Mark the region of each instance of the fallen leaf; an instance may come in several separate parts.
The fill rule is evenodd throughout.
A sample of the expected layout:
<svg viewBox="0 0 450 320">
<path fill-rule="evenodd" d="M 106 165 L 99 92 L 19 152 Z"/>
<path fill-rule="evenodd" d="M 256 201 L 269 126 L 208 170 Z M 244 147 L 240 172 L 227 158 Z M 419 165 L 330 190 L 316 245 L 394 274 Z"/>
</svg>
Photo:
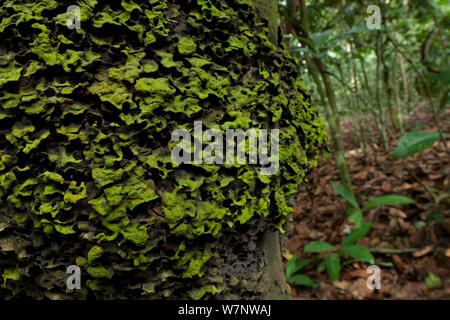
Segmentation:
<svg viewBox="0 0 450 320">
<path fill-rule="evenodd" d="M 389 210 L 389 214 L 394 217 L 405 219 L 407 218 L 407 214 L 402 211 L 398 209 L 394 208 L 391 208 L 390 206 Z"/>
<path fill-rule="evenodd" d="M 348 290 L 349 286 L 350 288 L 351 282 L 349 281 L 333 281 L 332 283 L 335 287 L 340 289 L 343 290 Z"/>
<path fill-rule="evenodd" d="M 365 180 L 370 172 L 370 169 L 369 168 L 365 168 L 365 170 L 359 172 L 358 174 L 354 175 L 354 178 L 357 179 L 361 180 Z"/>
<path fill-rule="evenodd" d="M 403 270 L 403 262 L 399 255 L 393 255 L 392 258 L 393 262 L 395 266 L 399 271 Z"/>
<path fill-rule="evenodd" d="M 433 247 L 434 246 L 430 245 L 418 251 L 413 253 L 413 256 L 416 258 L 422 257 L 426 255 L 432 251 Z"/>
</svg>

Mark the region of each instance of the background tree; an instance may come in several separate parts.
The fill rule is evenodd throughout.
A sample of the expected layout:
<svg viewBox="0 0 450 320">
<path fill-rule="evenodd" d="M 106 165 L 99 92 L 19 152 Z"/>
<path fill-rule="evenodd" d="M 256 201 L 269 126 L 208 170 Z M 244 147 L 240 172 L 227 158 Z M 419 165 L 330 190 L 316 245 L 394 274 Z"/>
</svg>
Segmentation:
<svg viewBox="0 0 450 320">
<path fill-rule="evenodd" d="M 354 125 L 364 153 L 369 156 L 370 134 L 366 133 L 363 123 L 366 115 L 374 117 L 379 130 L 380 143 L 388 153 L 396 132 L 404 132 L 403 121 L 419 100 L 426 99 L 440 132 L 441 140 L 446 140 L 438 120 L 439 104 L 441 112 L 447 103 L 449 82 L 448 73 L 448 43 L 437 38 L 438 34 L 446 35 L 448 30 L 444 31 L 443 26 L 448 24 L 449 8 L 445 1 L 432 1 L 414 2 L 402 1 L 378 2 L 381 12 L 381 22 L 380 29 L 371 30 L 366 26 L 367 8 L 371 5 L 370 1 L 340 1 L 328 0 L 322 1 L 288 0 L 282 1 L 281 10 L 285 42 L 291 53 L 299 59 L 301 69 L 311 77 L 304 78 L 309 87 L 315 88 L 316 100 L 323 106 L 322 110 L 327 120 L 342 185 L 348 190 L 352 190 L 351 181 L 344 156 L 345 152 L 340 131 L 341 118 L 355 118 Z M 414 78 L 417 89 L 413 97 L 408 87 L 408 78 Z M 441 51 L 441 56 L 425 58 L 432 41 L 434 46 L 433 55 Z M 432 93 L 430 82 L 435 85 Z"/>
</svg>

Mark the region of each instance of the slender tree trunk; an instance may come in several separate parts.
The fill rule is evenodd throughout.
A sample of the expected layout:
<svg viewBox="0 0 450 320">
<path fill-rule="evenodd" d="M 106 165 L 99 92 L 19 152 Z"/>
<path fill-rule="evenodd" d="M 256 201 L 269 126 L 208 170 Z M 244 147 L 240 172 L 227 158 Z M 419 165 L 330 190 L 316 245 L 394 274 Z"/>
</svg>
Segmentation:
<svg viewBox="0 0 450 320">
<path fill-rule="evenodd" d="M 408 110 L 410 110 L 410 105 L 409 107 L 410 100 L 407 75 L 404 63 L 404 59 L 402 55 L 399 55 L 399 63 L 402 79 L 403 88 L 404 98 L 404 102 L 406 105 Z"/>
<path fill-rule="evenodd" d="M 381 135 L 383 145 L 386 152 L 389 152 L 389 148 L 387 140 L 386 129 L 384 123 L 385 119 L 384 118 L 384 111 L 382 105 L 380 89 L 380 78 L 381 56 L 381 34 L 379 31 L 377 36 L 376 51 L 377 58 L 376 75 L 376 96 L 378 111 L 377 123 L 379 127 Z"/>
<path fill-rule="evenodd" d="M 357 125 L 359 133 L 361 144 L 365 158 L 368 154 L 367 145 L 366 133 L 363 125 L 362 124 L 362 115 L 361 108 L 358 107 L 357 96 L 358 98 L 358 88 L 357 71 L 356 67 L 353 47 L 351 41 L 349 45 L 350 46 L 351 58 L 351 68 L 352 82 L 354 85 L 352 89 L 352 92 L 354 96 L 355 109 L 358 117 Z M 361 86 L 362 89 L 362 83 Z"/>
<path fill-rule="evenodd" d="M 394 57 L 393 68 L 393 77 L 394 81 L 392 83 L 394 90 L 396 105 L 396 112 L 399 124 L 399 129 L 402 134 L 404 133 L 403 119 L 405 112 L 404 107 L 404 103 L 401 102 L 400 95 L 399 82 L 396 80 L 398 79 L 397 74 L 397 62 L 399 58 L 399 56 L 397 52 L 396 52 Z"/>
<path fill-rule="evenodd" d="M 388 110 L 392 125 L 395 131 L 400 131 L 400 126 L 398 122 L 398 119 L 391 101 L 392 97 L 392 89 L 390 85 L 389 80 L 391 78 L 391 74 L 386 62 L 384 55 L 385 52 L 383 44 L 380 41 L 380 48 L 379 55 L 382 67 L 383 65 L 382 72 L 382 77 L 384 89 L 387 98 L 386 105 Z"/>
<path fill-rule="evenodd" d="M 344 187 L 351 191 L 352 187 L 351 181 L 347 165 L 344 155 L 345 153 L 345 149 L 341 133 L 339 119 L 337 115 L 337 107 L 336 100 L 332 83 L 330 78 L 321 60 L 317 58 L 314 58 L 314 61 L 320 72 L 325 89 L 326 95 L 328 99 L 329 107 L 329 122 L 331 134 L 331 138 L 333 143 L 334 151 L 335 156 L 340 175 L 341 181 Z"/>
<path fill-rule="evenodd" d="M 365 88 L 367 89 L 368 93 L 371 98 L 373 97 L 373 94 L 371 86 L 369 82 L 365 66 L 365 62 L 362 56 L 359 56 L 359 59 L 362 72 L 364 78 Z M 354 41 L 355 49 L 358 51 L 360 47 L 358 41 L 356 40 Z"/>
<path fill-rule="evenodd" d="M 315 57 L 311 60 L 317 68 L 321 76 L 324 86 L 326 96 L 328 100 L 328 122 L 330 127 L 332 143 L 341 181 L 344 187 L 345 187 L 350 191 L 352 191 L 352 185 L 348 169 L 344 155 L 345 153 L 345 149 L 341 133 L 339 119 L 337 111 L 337 105 L 336 98 L 332 82 L 324 64 L 320 58 Z M 309 39 L 309 26 L 307 8 L 305 0 L 299 0 L 301 12 L 301 27 L 303 34 L 303 36 Z"/>
</svg>

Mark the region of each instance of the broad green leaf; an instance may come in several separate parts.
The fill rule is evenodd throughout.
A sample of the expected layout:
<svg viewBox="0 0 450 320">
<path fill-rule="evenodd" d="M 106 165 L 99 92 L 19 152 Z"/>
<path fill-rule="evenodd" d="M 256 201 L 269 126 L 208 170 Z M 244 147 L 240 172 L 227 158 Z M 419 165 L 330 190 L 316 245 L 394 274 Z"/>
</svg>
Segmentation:
<svg viewBox="0 0 450 320">
<path fill-rule="evenodd" d="M 393 157 L 395 159 L 401 158 L 405 158 L 409 156 L 425 150 L 432 147 L 435 142 L 439 140 L 439 133 L 435 132 L 429 133 L 431 132 L 418 131 L 410 132 L 401 137 L 394 152 Z"/>
<path fill-rule="evenodd" d="M 313 260 L 311 259 L 298 259 L 295 255 L 287 262 L 286 267 L 286 277 L 288 278 L 296 272 L 300 270 L 310 262 Z"/>
<path fill-rule="evenodd" d="M 359 210 L 359 206 L 354 196 L 351 191 L 342 186 L 340 186 L 332 182 L 331 184 L 336 193 L 337 193 L 343 197 L 345 199 L 354 207 Z"/>
<path fill-rule="evenodd" d="M 325 260 L 326 269 L 329 277 L 331 281 L 338 280 L 339 280 L 340 276 L 341 267 L 340 258 L 338 254 L 336 253 L 330 253 Z"/>
<path fill-rule="evenodd" d="M 289 278 L 288 282 L 298 285 L 309 286 L 314 287 L 316 284 L 307 276 L 299 274 L 300 275 L 295 275 Z"/>
<path fill-rule="evenodd" d="M 407 197 L 395 195 L 387 195 L 379 197 L 378 197 L 371 200 L 363 209 L 363 211 L 374 207 L 386 205 L 395 205 L 408 204 L 412 204 L 416 202 L 412 199 Z"/>
<path fill-rule="evenodd" d="M 368 262 L 372 264 L 376 262 L 373 256 L 368 249 L 362 246 L 356 245 L 347 245 L 345 246 L 341 246 L 340 249 L 344 254 L 352 257 L 358 260 Z"/>
<path fill-rule="evenodd" d="M 334 246 L 328 243 L 324 242 L 312 242 L 305 246 L 304 251 L 304 253 L 310 252 L 317 253 L 324 252 L 336 249 Z"/>
<path fill-rule="evenodd" d="M 361 227 L 354 230 L 345 238 L 341 244 L 341 248 L 343 246 L 350 245 L 356 243 L 356 242 L 367 234 L 371 228 L 372 225 L 370 224 L 363 224 Z"/>
</svg>

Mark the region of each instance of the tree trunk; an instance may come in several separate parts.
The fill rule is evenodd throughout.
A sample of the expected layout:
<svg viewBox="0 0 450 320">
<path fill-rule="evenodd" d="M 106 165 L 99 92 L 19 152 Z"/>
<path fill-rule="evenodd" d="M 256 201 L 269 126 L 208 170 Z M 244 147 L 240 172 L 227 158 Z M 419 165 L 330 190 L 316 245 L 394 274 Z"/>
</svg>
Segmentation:
<svg viewBox="0 0 450 320">
<path fill-rule="evenodd" d="M 403 89 L 404 95 L 404 103 L 406 104 L 408 112 L 410 110 L 411 106 L 409 106 L 410 101 L 409 90 L 408 80 L 404 64 L 404 59 L 402 55 L 400 53 L 399 58 L 399 62 L 402 78 Z"/>
<path fill-rule="evenodd" d="M 326 130 L 302 83 L 295 63 L 279 45 L 277 34 L 276 1 L 255 1 L 256 8 L 246 0 L 110 1 L 74 1 L 80 7 L 67 10 L 73 1 L 43 1 L 30 13 L 31 0 L 18 3 L 8 0 L 0 8 L 0 208 L 0 270 L 1 278 L 0 298 L 81 299 L 280 299 L 289 297 L 282 260 L 287 235 L 280 235 L 293 210 L 299 185 L 326 149 Z M 254 153 L 223 137 L 238 130 L 259 129 L 258 165 L 252 162 Z M 66 270 L 80 267 L 81 289 L 68 286 Z M 232 147 L 231 164 L 223 160 L 225 142 Z M 235 149 L 244 150 L 245 163 L 236 162 Z M 206 137 L 212 132 L 216 134 L 213 142 Z M 260 21 L 268 20 L 267 29 Z"/>
<path fill-rule="evenodd" d="M 259 248 L 264 252 L 264 257 L 265 273 L 267 277 L 267 283 L 268 283 L 264 299 L 280 300 L 281 299 L 290 299 L 289 287 L 286 281 L 282 257 L 282 252 L 287 250 L 287 233 L 282 234 L 278 231 L 269 231 L 263 233 L 261 239 L 258 244 Z M 278 46 L 278 0 L 252 0 L 259 13 L 260 17 L 268 20 L 269 28 L 269 33 L 268 37 L 273 45 Z"/>
<path fill-rule="evenodd" d="M 389 152 L 389 148 L 386 131 L 386 127 L 384 123 L 385 122 L 384 111 L 381 99 L 380 80 L 381 56 L 381 33 L 377 31 L 376 54 L 377 58 L 376 73 L 376 98 L 378 110 L 377 124 L 379 128 L 381 136 L 382 143 L 386 152 Z"/>
</svg>

